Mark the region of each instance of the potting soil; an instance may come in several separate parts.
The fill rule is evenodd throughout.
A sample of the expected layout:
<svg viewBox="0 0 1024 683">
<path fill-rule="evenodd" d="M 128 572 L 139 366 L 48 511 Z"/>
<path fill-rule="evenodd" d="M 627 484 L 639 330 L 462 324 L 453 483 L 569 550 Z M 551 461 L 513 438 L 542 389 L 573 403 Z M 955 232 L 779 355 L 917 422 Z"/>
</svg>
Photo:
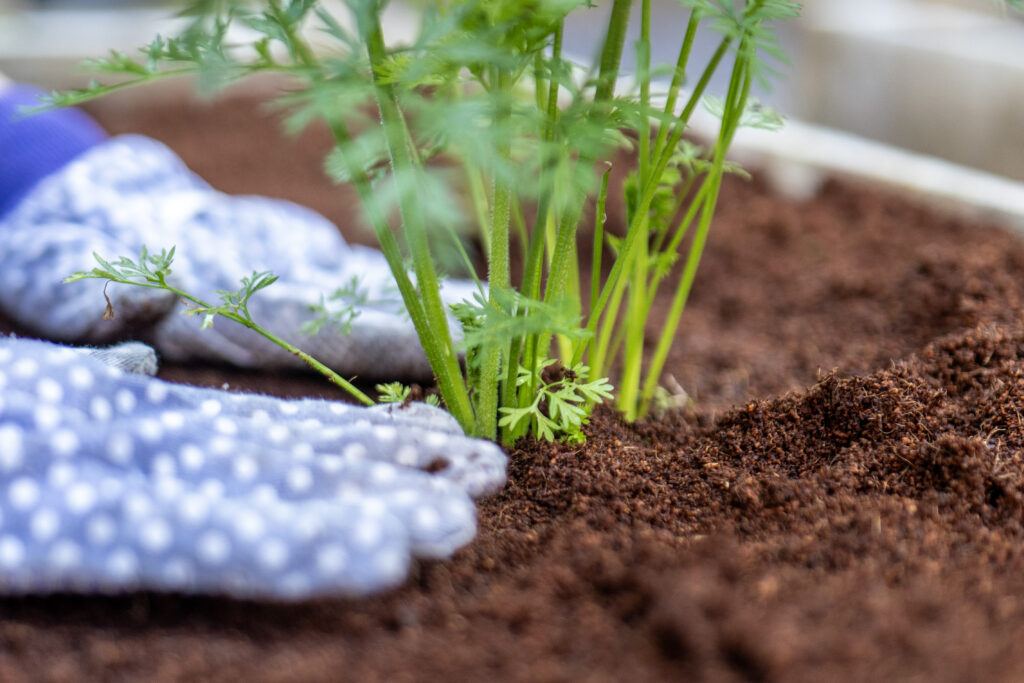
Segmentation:
<svg viewBox="0 0 1024 683">
<path fill-rule="evenodd" d="M 773 197 L 761 182 L 728 178 L 695 288 L 665 371 L 688 396 L 685 407 L 629 426 L 607 408 L 596 412 L 583 447 L 523 442 L 512 450 L 508 487 L 479 505 L 479 536 L 450 561 L 420 564 L 402 589 L 370 600 L 323 600 L 290 606 L 174 595 L 68 596 L 0 599 L 0 680 L 497 681 L 735 681 L 1024 680 L 1024 318 L 1024 243 L 1005 231 L 944 215 L 876 189 L 831 180 L 817 198 L 798 204 Z M 373 242 L 358 220 L 353 193 L 324 180 L 319 170 L 330 140 L 322 129 L 284 140 L 266 111 L 244 99 L 213 105 L 166 105 L 125 110 L 104 102 L 92 110 L 112 132 L 143 132 L 167 142 L 197 172 L 221 190 L 290 198 L 326 214 L 352 241 Z M 195 366 L 165 366 L 161 376 L 178 381 L 291 396 L 341 396 L 318 376 Z M 671 292 L 658 299 L 649 329 L 656 330 Z M 621 229 L 621 215 L 611 211 L 609 229 Z"/>
</svg>

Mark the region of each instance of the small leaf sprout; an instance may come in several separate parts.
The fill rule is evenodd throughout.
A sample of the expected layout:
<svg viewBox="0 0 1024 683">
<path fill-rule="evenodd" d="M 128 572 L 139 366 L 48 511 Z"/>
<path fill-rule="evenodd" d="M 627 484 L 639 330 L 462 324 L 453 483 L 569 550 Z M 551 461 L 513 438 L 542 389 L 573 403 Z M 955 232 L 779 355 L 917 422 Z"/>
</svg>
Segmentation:
<svg viewBox="0 0 1024 683">
<path fill-rule="evenodd" d="M 242 278 L 240 288 L 235 292 L 219 291 L 221 305 L 214 305 L 178 288 L 167 279 L 172 273 L 171 267 L 175 254 L 175 247 L 153 255 L 144 245 L 137 261 L 122 256 L 113 264 L 94 252 L 94 258 L 99 266 L 87 271 L 78 271 L 67 277 L 63 282 L 68 283 L 89 279 L 100 279 L 116 283 L 160 289 L 173 293 L 186 304 L 186 314 L 203 316 L 202 328 L 210 327 L 218 315 L 250 329 L 299 357 L 311 367 L 345 390 L 357 400 L 365 405 L 374 405 L 374 401 L 347 380 L 328 368 L 325 364 L 266 329 L 253 320 L 248 310 L 249 299 L 260 290 L 272 285 L 277 278 L 268 272 L 255 272 L 250 276 Z M 108 306 L 113 307 L 107 298 Z"/>
</svg>

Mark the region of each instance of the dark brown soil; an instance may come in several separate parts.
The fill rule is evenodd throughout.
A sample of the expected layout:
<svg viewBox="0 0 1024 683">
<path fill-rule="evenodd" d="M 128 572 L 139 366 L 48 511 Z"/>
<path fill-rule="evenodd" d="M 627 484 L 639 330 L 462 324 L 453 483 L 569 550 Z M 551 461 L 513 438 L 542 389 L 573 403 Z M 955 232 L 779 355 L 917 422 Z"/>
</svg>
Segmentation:
<svg viewBox="0 0 1024 683">
<path fill-rule="evenodd" d="M 729 180 L 696 289 L 667 369 L 697 402 L 694 410 L 632 425 L 599 411 L 584 447 L 525 444 L 511 452 L 510 483 L 500 495 L 480 503 L 478 538 L 451 561 L 421 565 L 401 590 L 367 601 L 325 601 L 286 606 L 144 594 L 116 598 L 64 597 L 0 600 L 0 680 L 186 680 L 873 681 L 1024 681 L 1024 347 L 1024 245 L 1005 232 L 952 219 L 871 189 L 831 181 L 817 199 L 798 205 L 774 199 L 757 183 Z M 97 110 L 111 130 L 144 132 L 166 140 L 201 174 L 223 189 L 293 198 L 328 214 L 352 237 L 350 197 L 321 180 L 315 171 L 326 139 L 318 132 L 287 143 L 248 106 L 167 107 L 146 111 Z M 335 395 L 316 378 L 271 376 L 210 368 L 167 368 L 171 379 L 289 394 Z"/>
</svg>

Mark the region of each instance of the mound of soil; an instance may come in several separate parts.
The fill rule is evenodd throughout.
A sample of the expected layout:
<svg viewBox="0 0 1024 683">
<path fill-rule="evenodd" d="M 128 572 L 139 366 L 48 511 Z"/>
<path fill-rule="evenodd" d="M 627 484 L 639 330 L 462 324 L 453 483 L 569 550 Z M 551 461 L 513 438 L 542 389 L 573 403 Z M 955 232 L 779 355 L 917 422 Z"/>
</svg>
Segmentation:
<svg viewBox="0 0 1024 683">
<path fill-rule="evenodd" d="M 68 596 L 0 600 L 0 680 L 9 681 L 117 679 L 318 680 L 743 681 L 1024 680 L 1024 322 L 1024 245 L 1010 233 L 944 216 L 870 188 L 830 181 L 816 199 L 798 204 L 777 199 L 758 183 L 728 179 L 693 297 L 666 369 L 696 402 L 691 408 L 630 425 L 605 408 L 596 412 L 584 447 L 523 442 L 511 451 L 510 483 L 499 495 L 479 503 L 479 537 L 449 562 L 419 564 L 401 590 L 366 601 L 328 600 L 288 606 L 139 593 L 115 598 Z M 166 141 L 200 174 L 225 191 L 276 195 L 305 203 L 333 218 L 351 240 L 373 242 L 351 219 L 354 198 L 317 175 L 328 140 L 322 130 L 281 141 L 274 123 L 243 99 L 232 103 L 119 111 L 108 104 L 94 110 L 112 132 L 143 132 Z M 212 366 L 164 368 L 167 379 L 288 395 L 337 396 L 332 387 L 315 377 L 250 373 Z"/>
</svg>

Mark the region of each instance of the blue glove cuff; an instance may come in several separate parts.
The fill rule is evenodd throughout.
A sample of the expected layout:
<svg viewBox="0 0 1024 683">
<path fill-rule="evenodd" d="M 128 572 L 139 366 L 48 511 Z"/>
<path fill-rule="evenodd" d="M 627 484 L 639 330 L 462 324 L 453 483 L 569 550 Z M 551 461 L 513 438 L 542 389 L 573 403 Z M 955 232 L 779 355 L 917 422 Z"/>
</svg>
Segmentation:
<svg viewBox="0 0 1024 683">
<path fill-rule="evenodd" d="M 21 107 L 38 105 L 41 91 L 30 86 L 14 85 L 0 93 L 0 218 L 9 212 L 41 180 L 107 137 L 105 133 L 91 117 L 76 109 L 58 109 L 31 115 L 19 115 Z"/>
</svg>

